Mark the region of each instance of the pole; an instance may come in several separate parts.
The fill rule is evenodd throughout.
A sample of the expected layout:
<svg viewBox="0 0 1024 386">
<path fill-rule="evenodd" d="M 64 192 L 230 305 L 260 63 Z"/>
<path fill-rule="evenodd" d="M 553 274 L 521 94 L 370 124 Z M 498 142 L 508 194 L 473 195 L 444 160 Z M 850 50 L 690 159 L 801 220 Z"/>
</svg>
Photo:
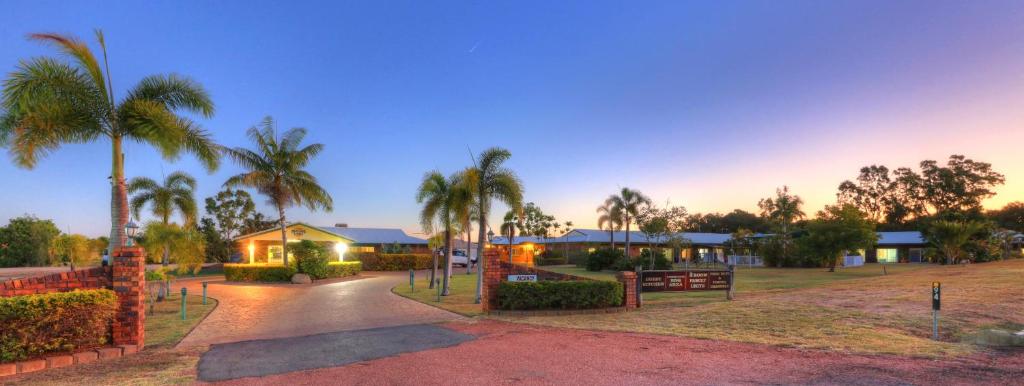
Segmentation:
<svg viewBox="0 0 1024 386">
<path fill-rule="evenodd" d="M 435 286 L 437 289 L 437 302 L 441 302 L 441 284 L 440 286 L 441 280 L 439 279 L 435 279 Z"/>
<path fill-rule="evenodd" d="M 414 269 L 410 268 L 409 271 L 409 278 L 410 292 L 414 292 L 415 288 L 414 286 L 415 280 L 415 273 Z"/>
<path fill-rule="evenodd" d="M 187 288 L 183 287 L 181 289 L 181 319 L 184 320 L 186 319 L 186 302 Z"/>
<path fill-rule="evenodd" d="M 203 292 L 202 300 L 202 304 L 205 305 L 207 304 L 207 288 L 208 282 L 204 282 L 206 281 L 202 282 Z"/>
<path fill-rule="evenodd" d="M 939 341 L 938 327 L 939 321 L 939 313 L 941 306 L 941 282 L 933 282 L 932 285 L 931 300 L 932 298 L 933 320 L 933 340 Z"/>
<path fill-rule="evenodd" d="M 735 278 L 735 265 L 733 264 L 728 265 L 729 277 L 729 287 L 727 291 L 727 300 L 734 300 Z"/>
<path fill-rule="evenodd" d="M 643 300 L 642 294 L 643 278 L 643 272 L 642 265 L 637 265 L 635 268 L 637 281 L 636 279 L 637 306 L 638 308 L 642 306 Z"/>
</svg>

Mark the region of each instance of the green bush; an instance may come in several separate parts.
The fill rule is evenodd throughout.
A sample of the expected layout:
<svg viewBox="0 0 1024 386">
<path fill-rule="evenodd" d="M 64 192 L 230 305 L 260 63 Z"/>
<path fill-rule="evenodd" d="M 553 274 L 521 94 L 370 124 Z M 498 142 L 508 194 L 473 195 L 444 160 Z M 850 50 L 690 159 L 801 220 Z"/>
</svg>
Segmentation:
<svg viewBox="0 0 1024 386">
<path fill-rule="evenodd" d="M 322 279 L 328 276 L 328 267 L 329 255 L 325 247 L 318 243 L 308 240 L 302 240 L 302 241 L 289 246 L 289 251 L 295 257 L 294 260 L 298 272 L 307 274 L 314 279 Z"/>
<path fill-rule="evenodd" d="M 652 266 L 652 252 L 649 250 L 644 250 L 640 255 L 631 259 L 627 265 L 625 259 L 619 259 L 615 267 L 616 270 L 623 271 L 634 271 L 636 266 L 642 266 L 642 269 L 647 270 L 667 270 L 672 269 L 672 262 L 666 257 L 659 253 L 654 253 Z"/>
<path fill-rule="evenodd" d="M 569 253 L 567 261 L 568 261 L 568 264 L 572 264 L 578 267 L 585 267 L 587 263 L 590 254 L 586 251 L 574 251 Z"/>
<path fill-rule="evenodd" d="M 607 269 L 615 268 L 618 263 L 624 260 L 624 256 L 622 251 L 616 249 L 602 248 L 590 253 L 587 259 L 586 268 L 589 271 L 599 271 Z"/>
<path fill-rule="evenodd" d="M 167 276 L 163 269 L 158 269 L 156 270 L 149 270 L 145 271 L 145 280 L 148 282 L 159 282 L 167 280 Z"/>
<path fill-rule="evenodd" d="M 288 282 L 297 271 L 294 267 L 279 265 L 253 264 L 224 264 L 224 273 L 227 281 L 267 282 Z"/>
<path fill-rule="evenodd" d="M 536 257 L 534 261 L 536 265 L 541 266 L 556 265 L 560 265 L 567 264 L 567 260 L 564 255 L 561 251 L 551 250 L 545 250 L 540 256 Z"/>
<path fill-rule="evenodd" d="M 357 261 L 347 262 L 334 261 L 327 264 L 326 273 L 326 278 L 335 278 L 355 275 L 361 272 L 362 268 L 362 263 Z"/>
<path fill-rule="evenodd" d="M 410 269 L 422 270 L 431 268 L 433 264 L 433 256 L 429 254 L 391 254 L 369 253 L 359 253 L 350 255 L 353 259 L 362 262 L 362 269 L 369 271 L 402 271 Z"/>
<path fill-rule="evenodd" d="M 530 282 L 503 282 L 499 285 L 497 294 L 500 309 L 508 310 L 561 309 L 587 309 L 620 306 L 623 300 L 623 285 L 618 282 L 591 280 L 582 281 L 552 281 Z"/>
<path fill-rule="evenodd" d="M 117 297 L 113 291 L 105 289 L 96 289 L 0 298 L 0 362 L 9 362 L 42 355 L 46 353 L 101 346 L 107 343 L 109 330 L 117 308 Z"/>
</svg>

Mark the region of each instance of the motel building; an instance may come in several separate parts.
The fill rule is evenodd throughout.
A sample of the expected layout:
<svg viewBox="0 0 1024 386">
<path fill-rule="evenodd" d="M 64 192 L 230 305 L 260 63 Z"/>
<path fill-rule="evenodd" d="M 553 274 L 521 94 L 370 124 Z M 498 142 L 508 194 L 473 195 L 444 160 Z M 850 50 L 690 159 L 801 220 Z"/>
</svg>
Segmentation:
<svg viewBox="0 0 1024 386">
<path fill-rule="evenodd" d="M 575 254 L 589 253 L 601 248 L 608 248 L 610 240 L 614 240 L 616 249 L 624 251 L 626 231 L 609 232 L 595 229 L 577 229 L 556 237 L 517 236 L 512 239 L 512 264 L 533 266 L 535 258 L 541 256 L 548 248 L 568 256 Z M 649 240 L 644 233 L 637 231 L 630 231 L 630 251 L 633 257 L 652 247 L 661 248 L 666 257 L 676 263 L 691 261 L 698 257 L 702 261 L 736 262 L 741 261 L 759 261 L 759 258 L 750 259 L 745 256 L 727 255 L 727 245 L 732 236 L 727 233 L 706 233 L 686 232 L 681 234 L 687 241 L 680 250 L 671 250 L 666 243 L 660 240 Z M 856 251 L 868 263 L 914 263 L 925 262 L 924 251 L 927 245 L 920 232 L 914 231 L 904 232 L 878 232 L 878 242 L 872 249 Z M 492 237 L 489 247 L 498 249 L 502 256 L 507 256 L 510 247 L 508 238 L 503 236 Z M 753 237 L 764 237 L 769 235 L 758 234 Z"/>
<path fill-rule="evenodd" d="M 332 227 L 319 227 L 299 222 L 288 225 L 285 230 L 288 243 L 308 240 L 323 244 L 335 258 L 341 258 L 347 254 L 396 252 L 401 253 L 431 253 L 426 240 L 410 236 L 400 229 L 392 228 L 353 228 L 343 224 L 337 224 Z M 240 257 L 239 263 L 260 264 L 283 264 L 280 226 L 234 238 Z"/>
</svg>

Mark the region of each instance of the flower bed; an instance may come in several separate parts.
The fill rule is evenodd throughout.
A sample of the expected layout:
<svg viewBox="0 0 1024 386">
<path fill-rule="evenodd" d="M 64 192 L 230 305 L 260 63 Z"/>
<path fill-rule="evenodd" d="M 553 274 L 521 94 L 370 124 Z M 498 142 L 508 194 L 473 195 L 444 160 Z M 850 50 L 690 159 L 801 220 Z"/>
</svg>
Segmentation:
<svg viewBox="0 0 1024 386">
<path fill-rule="evenodd" d="M 8 297 L 0 298 L 0 363 L 19 360 L 52 352 L 65 351 L 103 346 L 109 339 L 108 332 L 117 308 L 117 297 L 113 291 L 105 289 L 95 289 Z"/>
</svg>

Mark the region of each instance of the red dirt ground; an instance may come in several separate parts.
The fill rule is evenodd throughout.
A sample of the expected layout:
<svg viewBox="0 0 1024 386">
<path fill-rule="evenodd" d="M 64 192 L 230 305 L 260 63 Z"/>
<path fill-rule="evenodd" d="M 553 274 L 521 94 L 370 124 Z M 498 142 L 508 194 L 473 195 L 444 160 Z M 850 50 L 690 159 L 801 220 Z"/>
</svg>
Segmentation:
<svg viewBox="0 0 1024 386">
<path fill-rule="evenodd" d="M 719 341 L 713 341 L 653 335 L 548 328 L 491 321 L 474 323 L 449 322 L 445 327 L 477 336 L 476 340 L 452 347 L 405 354 L 345 366 L 234 380 L 227 383 L 241 385 L 414 384 L 418 385 L 463 384 L 576 384 L 599 385 L 692 384 L 854 384 L 863 385 L 908 384 L 1019 384 L 1024 380 L 1024 350 L 986 352 L 965 358 L 938 360 L 884 356 L 868 356 Z"/>
</svg>

